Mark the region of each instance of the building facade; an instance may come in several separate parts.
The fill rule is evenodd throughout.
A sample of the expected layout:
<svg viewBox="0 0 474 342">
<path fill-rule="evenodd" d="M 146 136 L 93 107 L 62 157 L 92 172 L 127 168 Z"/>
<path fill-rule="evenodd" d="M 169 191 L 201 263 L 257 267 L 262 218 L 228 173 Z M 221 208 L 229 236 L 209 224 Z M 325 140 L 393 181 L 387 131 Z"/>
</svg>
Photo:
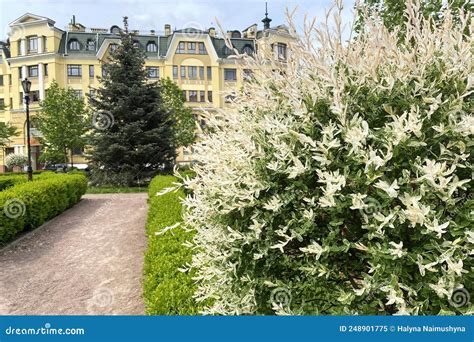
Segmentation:
<svg viewBox="0 0 474 342">
<path fill-rule="evenodd" d="M 105 71 L 101 68 L 102 63 L 120 42 L 120 27 L 114 25 L 110 29 L 86 28 L 73 18 L 67 28 L 63 30 L 55 26 L 55 22 L 48 18 L 28 13 L 9 23 L 10 31 L 8 39 L 0 42 L 0 121 L 12 124 L 18 128 L 19 133 L 0 154 L 0 171 L 5 171 L 5 156 L 12 153 L 27 154 L 26 117 L 21 81 L 27 77 L 32 83 L 30 95 L 30 109 L 32 117 L 37 113 L 40 101 L 47 97 L 47 90 L 52 81 L 56 80 L 61 87 L 72 87 L 87 103 L 87 94 L 92 94 L 100 85 L 98 78 Z M 199 114 L 204 110 L 211 113 L 217 108 L 224 108 L 230 102 L 229 93 L 237 89 L 251 72 L 240 65 L 239 59 L 235 58 L 235 51 L 226 46 L 225 39 L 217 34 L 215 28 L 204 29 L 188 28 L 173 30 L 167 23 L 159 34 L 154 30 L 145 33 L 136 31 L 135 44 L 146 52 L 146 66 L 150 80 L 167 77 L 175 81 L 181 88 L 186 99 L 186 105 L 191 106 L 197 121 L 202 127 L 206 121 Z M 241 31 L 228 31 L 227 36 L 236 50 L 240 53 L 252 54 L 261 49 L 272 49 L 275 58 L 286 60 L 288 43 L 293 39 L 284 25 L 270 27 L 270 20 L 266 13 L 261 30 L 256 23 Z M 32 136 L 30 141 L 34 169 L 42 168 L 37 158 L 41 155 L 40 133 L 32 123 L 31 128 Z M 192 161 L 192 148 L 179 148 L 177 162 L 184 163 Z M 74 163 L 88 163 L 81 151 L 74 151 Z"/>
</svg>

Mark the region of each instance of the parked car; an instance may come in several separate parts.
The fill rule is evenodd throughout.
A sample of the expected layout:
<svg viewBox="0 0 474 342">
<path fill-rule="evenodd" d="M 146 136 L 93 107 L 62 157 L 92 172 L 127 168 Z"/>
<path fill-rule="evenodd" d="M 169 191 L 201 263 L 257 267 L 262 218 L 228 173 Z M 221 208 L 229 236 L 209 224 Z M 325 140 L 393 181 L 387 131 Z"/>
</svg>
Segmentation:
<svg viewBox="0 0 474 342">
<path fill-rule="evenodd" d="M 48 171 L 61 172 L 67 172 L 68 170 L 68 165 L 66 164 L 46 164 L 43 169 Z"/>
</svg>

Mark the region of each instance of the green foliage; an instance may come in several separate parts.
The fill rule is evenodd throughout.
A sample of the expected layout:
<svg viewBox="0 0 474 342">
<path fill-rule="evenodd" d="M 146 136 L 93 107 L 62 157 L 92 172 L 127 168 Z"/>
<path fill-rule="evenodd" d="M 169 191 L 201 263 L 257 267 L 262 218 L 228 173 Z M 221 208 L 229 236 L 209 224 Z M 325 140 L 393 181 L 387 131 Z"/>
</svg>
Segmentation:
<svg viewBox="0 0 474 342">
<path fill-rule="evenodd" d="M 173 128 L 174 123 L 170 113 L 164 106 L 159 87 L 157 83 L 150 83 L 145 68 L 145 54 L 141 49 L 134 47 L 134 35 L 128 32 L 128 25 L 125 19 L 125 28 L 121 35 L 121 43 L 117 49 L 103 64 L 106 71 L 106 76 L 101 78 L 101 86 L 90 100 L 93 111 L 92 117 L 93 127 L 90 139 L 91 150 L 89 157 L 94 171 L 92 174 L 98 183 L 102 179 L 114 179 L 111 174 L 124 175 L 117 179 L 120 185 L 125 182 L 130 185 L 151 177 L 161 170 L 170 168 L 176 156 Z M 100 173 L 107 175 L 101 178 Z"/>
<path fill-rule="evenodd" d="M 165 107 L 171 111 L 171 115 L 174 122 L 174 133 L 176 146 L 190 146 L 195 140 L 195 132 L 196 126 L 191 108 L 185 106 L 185 101 L 182 94 L 182 91 L 175 82 L 168 78 L 162 78 L 159 82 L 160 91 Z"/>
<path fill-rule="evenodd" d="M 183 196 L 182 190 L 171 192 L 161 196 L 156 196 L 157 192 L 172 186 L 178 180 L 172 176 L 157 176 L 151 182 L 149 188 L 149 212 L 147 225 L 148 247 L 145 257 L 144 271 L 145 275 L 144 286 L 144 296 L 148 315 L 190 315 L 197 314 L 199 307 L 192 297 L 195 289 L 192 279 L 192 273 L 184 273 L 179 270 L 191 262 L 192 251 L 182 244 L 192 239 L 192 234 L 179 227 L 170 230 L 161 235 L 155 235 L 164 228 L 182 221 L 182 209 L 180 201 Z"/>
<path fill-rule="evenodd" d="M 17 184 L 23 183 L 27 181 L 27 176 L 22 174 L 23 175 L 19 175 L 18 174 L 14 175 L 9 175 L 0 177 L 0 191 L 13 186 Z"/>
<path fill-rule="evenodd" d="M 68 160 L 68 152 L 75 148 L 85 146 L 85 135 L 90 126 L 86 117 L 86 111 L 83 99 L 78 97 L 72 88 L 61 88 L 57 82 L 53 81 L 51 85 L 48 89 L 46 99 L 40 103 L 41 109 L 35 119 L 39 129 L 43 135 L 41 139 L 45 150 L 45 158 L 59 160 L 58 153 L 63 155 L 63 162 Z"/>
<path fill-rule="evenodd" d="M 334 22 L 305 28 L 306 35 L 292 42 L 290 59 L 283 66 L 271 59 L 257 57 L 251 60 L 255 82 L 246 82 L 236 101 L 236 106 L 211 123 L 213 131 L 196 144 L 200 152 L 193 167 L 197 177 L 185 182 L 193 194 L 184 200 L 184 221 L 195 232 L 192 242 L 194 279 L 197 284 L 195 296 L 197 301 L 212 298 L 214 302 L 203 307 L 203 314 L 360 315 L 426 315 L 445 314 L 472 315 L 474 308 L 468 297 L 474 290 L 473 272 L 474 226 L 472 188 L 474 141 L 474 66 L 472 26 L 462 14 L 458 23 L 445 11 L 441 25 L 431 26 L 420 16 L 414 15 L 403 39 L 386 29 L 379 20 L 368 20 L 369 30 L 363 31 L 350 42 L 344 43 L 341 15 L 336 13 Z"/>
<path fill-rule="evenodd" d="M 398 28 L 400 31 L 400 35 L 403 36 L 405 31 L 405 26 L 408 20 L 406 13 L 406 2 L 398 0 L 364 0 L 361 5 L 366 7 L 369 16 L 373 15 L 377 13 L 380 17 L 387 28 L 391 31 Z M 442 21 L 443 18 L 442 13 L 447 4 L 446 1 L 438 0 L 420 0 L 418 12 L 422 14 L 424 18 L 431 18 L 435 24 Z M 455 21 L 459 19 L 459 12 L 462 8 L 465 11 L 471 11 L 474 7 L 473 3 L 465 0 L 450 0 L 448 2 L 454 16 Z M 356 24 L 356 31 L 364 30 L 364 22 L 365 20 L 363 10 L 358 10 L 359 15 Z"/>
<path fill-rule="evenodd" d="M 24 230 L 33 229 L 77 203 L 85 192 L 87 185 L 86 178 L 81 175 L 59 175 L 51 173 L 46 173 L 32 182 L 23 182 L 0 192 L 0 237 L 0 242 L 7 242 Z"/>
<path fill-rule="evenodd" d="M 16 136 L 18 135 L 18 131 L 15 127 L 8 123 L 0 122 L 0 147 L 4 147 L 10 143 L 12 137 Z"/>
</svg>

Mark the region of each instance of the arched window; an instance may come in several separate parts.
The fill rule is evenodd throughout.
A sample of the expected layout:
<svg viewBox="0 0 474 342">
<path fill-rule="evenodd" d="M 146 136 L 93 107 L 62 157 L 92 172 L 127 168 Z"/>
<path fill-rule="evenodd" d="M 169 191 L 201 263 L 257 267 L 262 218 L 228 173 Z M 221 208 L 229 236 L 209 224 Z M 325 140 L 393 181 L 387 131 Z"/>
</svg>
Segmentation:
<svg viewBox="0 0 474 342">
<path fill-rule="evenodd" d="M 90 38 L 87 42 L 86 50 L 87 49 L 89 51 L 95 51 L 95 41 L 91 39 Z"/>
<path fill-rule="evenodd" d="M 156 43 L 154 42 L 149 42 L 146 47 L 146 51 L 149 52 L 150 52 L 154 53 L 158 51 L 158 48 Z"/>
<path fill-rule="evenodd" d="M 68 45 L 70 50 L 74 50 L 75 51 L 80 50 L 80 44 L 76 39 L 72 39 L 70 40 Z"/>
<path fill-rule="evenodd" d="M 253 52 L 253 48 L 249 45 L 245 45 L 242 50 L 242 53 L 249 55 L 251 55 Z"/>
<path fill-rule="evenodd" d="M 232 49 L 227 46 L 225 46 L 224 49 L 224 55 L 233 55 L 234 53 L 233 49 Z"/>
</svg>

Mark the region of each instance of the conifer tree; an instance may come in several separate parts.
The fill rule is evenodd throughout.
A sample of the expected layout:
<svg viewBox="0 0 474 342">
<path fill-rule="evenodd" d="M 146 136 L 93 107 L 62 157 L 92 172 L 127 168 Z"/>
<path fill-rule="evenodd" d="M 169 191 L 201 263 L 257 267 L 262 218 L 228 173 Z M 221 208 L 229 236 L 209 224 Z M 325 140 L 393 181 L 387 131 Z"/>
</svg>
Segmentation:
<svg viewBox="0 0 474 342">
<path fill-rule="evenodd" d="M 90 99 L 90 103 L 93 110 L 92 118 L 91 151 L 89 157 L 96 183 L 102 183 L 132 185 L 150 177 L 160 171 L 169 169 L 175 158 L 175 143 L 173 131 L 174 122 L 169 110 L 164 107 L 158 84 L 149 82 L 145 66 L 145 53 L 135 43 L 133 33 L 129 32 L 127 17 L 124 17 L 124 30 L 120 33 L 121 43 L 114 52 L 111 49 L 109 58 L 102 63 L 106 73 L 101 79 L 101 86 Z"/>
</svg>

